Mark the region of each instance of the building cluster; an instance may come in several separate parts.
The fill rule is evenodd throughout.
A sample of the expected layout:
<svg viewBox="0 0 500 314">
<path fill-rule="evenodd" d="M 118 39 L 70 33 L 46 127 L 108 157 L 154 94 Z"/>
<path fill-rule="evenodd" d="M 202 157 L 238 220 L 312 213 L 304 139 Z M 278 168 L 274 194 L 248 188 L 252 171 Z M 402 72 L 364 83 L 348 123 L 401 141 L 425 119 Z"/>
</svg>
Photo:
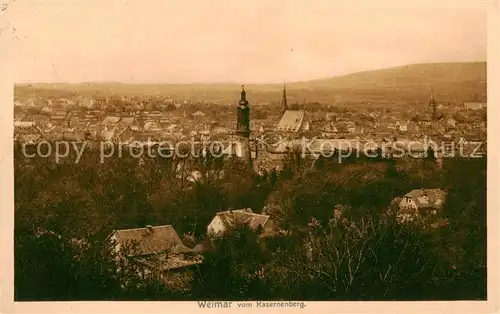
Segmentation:
<svg viewBox="0 0 500 314">
<path fill-rule="evenodd" d="M 172 225 L 156 226 L 147 226 L 143 228 L 116 230 L 109 236 L 116 257 L 117 265 L 129 265 L 128 269 L 134 269 L 134 274 L 142 278 L 153 276 L 164 281 L 169 287 L 185 287 L 190 282 L 197 265 L 203 263 L 203 253 L 214 249 L 213 244 L 217 239 L 244 225 L 248 226 L 252 231 L 260 231 L 260 239 L 271 237 L 277 234 L 278 229 L 268 215 L 253 213 L 251 209 L 227 210 L 217 213 L 207 227 L 206 239 L 201 243 L 197 244 L 190 248 L 185 244 Z"/>
<path fill-rule="evenodd" d="M 375 142 L 384 145 L 391 141 L 406 142 L 428 138 L 439 145 L 443 142 L 464 143 L 486 141 L 486 104 L 467 102 L 460 105 L 438 104 L 433 93 L 426 108 L 399 106 L 401 107 L 372 108 L 368 106 L 350 108 L 327 105 L 312 106 L 310 111 L 307 105 L 288 104 L 286 87 L 284 85 L 279 114 L 261 115 L 266 106 L 250 106 L 243 86 L 240 100 L 236 106 L 228 107 L 218 105 L 194 107 L 186 101 L 179 103 L 170 98 L 162 99 L 152 96 L 129 99 L 123 97 L 110 99 L 97 96 L 93 98 L 84 97 L 53 99 L 28 98 L 15 100 L 14 140 L 24 143 L 35 143 L 39 141 L 101 141 L 131 145 L 149 145 L 162 142 L 174 143 L 179 141 L 216 142 L 222 143 L 225 155 L 241 157 L 256 167 L 274 168 L 299 139 L 307 139 L 320 148 L 325 141 L 361 142 Z"/>
<path fill-rule="evenodd" d="M 461 106 L 442 105 L 437 103 L 432 93 L 429 102 L 429 110 L 421 112 L 414 108 L 387 108 L 379 110 L 367 108 L 337 109 L 331 108 L 327 111 L 319 110 L 312 112 L 305 111 L 304 106 L 292 108 L 287 103 L 286 89 L 284 85 L 281 106 L 281 118 L 276 124 L 267 130 L 262 127 L 252 132 L 258 136 L 270 131 L 279 138 L 271 151 L 269 141 L 264 145 L 265 149 L 257 143 L 254 148 L 254 158 L 260 168 L 279 167 L 278 160 L 295 147 L 320 156 L 327 149 L 342 150 L 347 148 L 358 149 L 367 143 L 376 144 L 378 148 L 390 154 L 395 145 L 407 145 L 406 149 L 411 151 L 413 157 L 421 157 L 426 156 L 430 146 L 434 149 L 438 155 L 442 157 L 451 154 L 450 150 L 460 147 L 465 157 L 479 146 L 478 155 L 484 154 L 486 146 L 486 103 L 465 103 Z M 299 145 L 304 145 L 303 139 L 307 139 L 308 150 L 301 149 Z M 485 145 L 478 146 L 478 142 Z"/>
<path fill-rule="evenodd" d="M 216 138 L 234 132 L 234 113 L 223 110 L 217 112 L 208 104 L 203 105 L 186 101 L 179 103 L 169 98 L 161 99 L 155 96 L 135 97 L 80 97 L 55 99 L 54 98 L 32 97 L 17 97 L 14 102 L 14 140 L 29 143 L 36 141 L 79 140 L 110 141 L 126 143 L 135 140 L 141 141 L 149 137 L 153 141 L 160 139 L 173 140 L 200 139 L 210 137 Z"/>
</svg>

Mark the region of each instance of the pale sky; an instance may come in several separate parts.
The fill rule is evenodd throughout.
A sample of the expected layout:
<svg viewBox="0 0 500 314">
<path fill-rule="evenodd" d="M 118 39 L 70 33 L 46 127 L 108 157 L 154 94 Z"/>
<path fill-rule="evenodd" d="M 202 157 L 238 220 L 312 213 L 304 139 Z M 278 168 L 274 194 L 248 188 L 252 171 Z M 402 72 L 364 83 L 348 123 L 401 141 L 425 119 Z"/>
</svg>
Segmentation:
<svg viewBox="0 0 500 314">
<path fill-rule="evenodd" d="M 416 63 L 470 61 L 486 61 L 486 14 L 485 10 L 451 6 L 416 6 L 409 8 L 394 6 L 365 7 L 333 5 L 334 1 L 266 1 L 256 0 L 220 1 L 196 0 L 121 1 L 107 0 L 53 1 L 18 0 L 10 3 L 0 22 L 2 36 L 12 36 L 10 56 L 15 62 L 16 82 L 37 81 L 52 82 L 103 81 L 173 83 L 220 82 L 259 83 L 307 80 L 334 76 L 359 71 Z"/>
</svg>

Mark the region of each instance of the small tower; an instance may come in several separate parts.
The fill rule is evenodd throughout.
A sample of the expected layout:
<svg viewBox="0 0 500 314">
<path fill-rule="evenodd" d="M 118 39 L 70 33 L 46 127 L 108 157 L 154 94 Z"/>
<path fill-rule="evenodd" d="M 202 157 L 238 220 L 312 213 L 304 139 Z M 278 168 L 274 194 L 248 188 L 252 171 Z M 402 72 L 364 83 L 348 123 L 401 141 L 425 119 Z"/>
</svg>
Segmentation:
<svg viewBox="0 0 500 314">
<path fill-rule="evenodd" d="M 246 162 L 251 163 L 250 145 L 249 143 L 250 129 L 249 104 L 246 98 L 246 92 L 242 84 L 241 97 L 237 109 L 237 116 L 236 135 L 240 138 L 241 150 L 241 156 Z"/>
<path fill-rule="evenodd" d="M 282 110 L 281 114 L 283 115 L 288 109 L 287 102 L 286 90 L 286 86 L 284 82 L 283 89 L 283 94 L 281 104 Z"/>
<path fill-rule="evenodd" d="M 437 114 L 436 109 L 437 111 L 437 106 L 434 95 L 433 89 L 431 89 L 431 94 L 429 102 L 429 106 L 431 106 L 432 110 L 432 119 L 434 122 L 437 118 Z"/>
</svg>

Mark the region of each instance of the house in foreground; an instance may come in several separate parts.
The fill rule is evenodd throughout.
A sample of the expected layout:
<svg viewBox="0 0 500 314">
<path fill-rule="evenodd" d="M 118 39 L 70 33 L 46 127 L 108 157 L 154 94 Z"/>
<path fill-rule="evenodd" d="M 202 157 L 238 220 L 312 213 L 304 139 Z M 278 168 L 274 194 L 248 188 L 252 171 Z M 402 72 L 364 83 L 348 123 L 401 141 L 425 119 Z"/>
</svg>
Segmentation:
<svg viewBox="0 0 500 314">
<path fill-rule="evenodd" d="M 275 228 L 273 222 L 268 215 L 259 214 L 253 213 L 251 209 L 247 209 L 230 210 L 217 213 L 216 215 L 209 224 L 207 228 L 207 234 L 211 240 L 223 235 L 230 230 L 238 225 L 247 225 L 253 230 L 262 229 L 261 237 L 268 237 L 275 234 Z"/>
<path fill-rule="evenodd" d="M 398 202 L 398 221 L 403 222 L 412 221 L 419 217 L 421 218 L 427 216 L 436 216 L 443 208 L 446 198 L 446 192 L 440 189 L 415 189 L 404 195 Z"/>
<path fill-rule="evenodd" d="M 185 246 L 175 230 L 171 225 L 164 225 L 162 226 L 148 226 L 141 228 L 118 230 L 114 231 L 110 237 L 113 244 L 119 265 L 126 265 L 135 271 L 140 278 L 146 278 L 153 276 L 165 282 L 165 284 L 173 288 L 187 289 L 186 288 L 191 280 L 197 265 L 202 263 L 203 259 L 199 253 L 192 249 Z M 119 266 L 119 270 L 124 269 Z"/>
</svg>

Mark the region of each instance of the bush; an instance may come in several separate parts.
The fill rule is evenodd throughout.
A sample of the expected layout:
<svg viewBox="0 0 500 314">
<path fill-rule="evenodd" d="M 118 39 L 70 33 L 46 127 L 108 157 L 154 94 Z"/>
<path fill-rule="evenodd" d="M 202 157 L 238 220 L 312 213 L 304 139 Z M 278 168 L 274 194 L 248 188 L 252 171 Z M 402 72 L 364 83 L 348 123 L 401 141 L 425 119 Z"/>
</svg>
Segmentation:
<svg viewBox="0 0 500 314">
<path fill-rule="evenodd" d="M 69 158 L 60 163 L 44 158 L 23 158 L 18 145 L 15 149 L 15 300 L 58 300 L 141 299 L 174 300 L 217 298 L 230 299 L 385 300 L 486 299 L 486 160 L 446 159 L 441 171 L 426 160 L 352 160 L 341 165 L 332 160 L 323 160 L 321 171 L 291 154 L 287 160 L 285 170 L 266 181 L 256 176 L 238 161 L 215 159 L 147 159 L 141 164 L 131 156 L 111 157 L 101 164 L 95 151 L 86 150 L 77 165 Z M 113 229 L 171 224 L 190 246 L 204 239 L 207 226 L 217 212 L 231 208 L 250 208 L 259 213 L 265 206 L 265 211 L 284 232 L 272 239 L 262 239 L 246 226 L 236 229 L 214 244 L 216 250 L 206 254 L 190 292 L 173 292 L 154 279 L 123 290 L 116 275 L 116 266 L 105 240 Z M 449 225 L 436 229 L 397 224 L 395 210 L 387 211 L 394 199 L 414 189 L 438 186 L 449 192 L 443 214 Z M 194 184 L 186 179 L 191 170 L 201 171 L 203 179 Z M 186 172 L 176 171 L 182 164 Z"/>
</svg>

